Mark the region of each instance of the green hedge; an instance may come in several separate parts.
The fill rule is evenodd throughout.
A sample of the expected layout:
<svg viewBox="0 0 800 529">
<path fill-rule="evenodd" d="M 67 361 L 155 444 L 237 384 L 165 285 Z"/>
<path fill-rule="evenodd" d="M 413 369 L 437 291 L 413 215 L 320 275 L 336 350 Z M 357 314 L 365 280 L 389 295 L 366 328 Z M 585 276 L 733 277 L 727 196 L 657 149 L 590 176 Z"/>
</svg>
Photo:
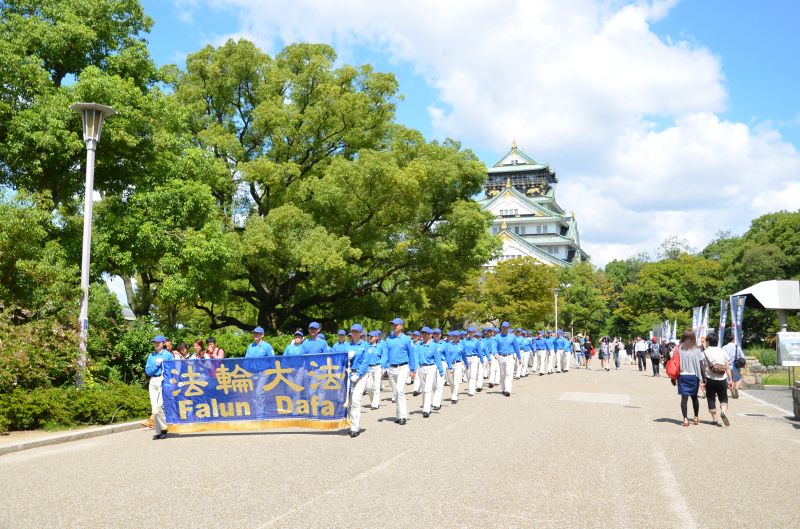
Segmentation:
<svg viewBox="0 0 800 529">
<path fill-rule="evenodd" d="M 96 385 L 89 389 L 79 390 L 72 387 L 46 388 L 31 390 L 18 389 L 0 396 L 0 430 L 54 429 L 96 424 L 109 424 L 113 418 L 113 422 L 124 422 L 144 418 L 150 415 L 150 405 L 148 391 L 138 385 L 110 384 L 108 385 Z"/>
<path fill-rule="evenodd" d="M 761 365 L 766 366 L 773 366 L 777 364 L 777 354 L 775 349 L 761 348 L 749 348 L 745 350 L 746 356 L 752 356 L 756 357 Z"/>
</svg>

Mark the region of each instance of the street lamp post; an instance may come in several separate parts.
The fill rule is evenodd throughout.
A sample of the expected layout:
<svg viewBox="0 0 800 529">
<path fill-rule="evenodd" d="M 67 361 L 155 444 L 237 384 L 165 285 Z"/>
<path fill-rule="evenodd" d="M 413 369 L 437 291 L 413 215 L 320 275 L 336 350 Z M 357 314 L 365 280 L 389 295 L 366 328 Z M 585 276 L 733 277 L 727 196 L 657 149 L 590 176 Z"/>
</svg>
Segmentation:
<svg viewBox="0 0 800 529">
<path fill-rule="evenodd" d="M 555 325 L 556 331 L 558 328 L 558 298 L 559 288 L 554 288 L 555 311 Z"/>
<path fill-rule="evenodd" d="M 79 318 L 80 334 L 80 363 L 77 381 L 79 387 L 83 387 L 87 360 L 88 314 L 89 288 L 89 277 L 92 219 L 93 193 L 95 158 L 96 148 L 101 136 L 104 118 L 116 114 L 112 107 L 92 103 L 77 103 L 68 107 L 81 115 L 83 124 L 83 136 L 87 152 L 83 236 L 81 270 L 81 285 L 82 295 Z"/>
</svg>

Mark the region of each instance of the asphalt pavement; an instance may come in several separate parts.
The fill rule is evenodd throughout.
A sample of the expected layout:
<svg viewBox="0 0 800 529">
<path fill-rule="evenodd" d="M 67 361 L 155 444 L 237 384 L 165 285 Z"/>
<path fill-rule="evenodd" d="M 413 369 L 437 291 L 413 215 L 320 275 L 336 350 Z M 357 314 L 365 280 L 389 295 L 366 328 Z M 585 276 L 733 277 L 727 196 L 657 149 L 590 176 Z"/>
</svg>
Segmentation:
<svg viewBox="0 0 800 529">
<path fill-rule="evenodd" d="M 468 398 L 463 384 L 459 404 L 446 403 L 425 420 L 418 409 L 422 398 L 409 396 L 410 419 L 405 427 L 393 423 L 395 409 L 386 392 L 380 410 L 363 409 L 361 437 L 350 439 L 345 432 L 289 431 L 182 435 L 155 442 L 151 431 L 136 430 L 0 456 L 0 528 L 185 528 L 357 527 L 386 528 L 541 527 L 546 528 L 800 528 L 800 512 L 796 511 L 800 464 L 800 426 L 769 403 L 744 396 L 730 403 L 731 428 L 712 427 L 705 402 L 701 402 L 701 425 L 684 428 L 680 423 L 679 398 L 667 378 L 654 378 L 628 365 L 620 371 L 580 371 L 514 380 L 513 396 L 505 398 L 496 387 Z"/>
</svg>

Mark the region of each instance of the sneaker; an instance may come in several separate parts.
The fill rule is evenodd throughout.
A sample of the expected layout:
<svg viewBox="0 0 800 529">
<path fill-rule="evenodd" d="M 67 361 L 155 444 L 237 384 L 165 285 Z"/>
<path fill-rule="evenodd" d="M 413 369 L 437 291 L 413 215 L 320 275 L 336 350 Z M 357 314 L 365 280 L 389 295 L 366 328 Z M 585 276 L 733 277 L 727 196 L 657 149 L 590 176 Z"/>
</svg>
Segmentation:
<svg viewBox="0 0 800 529">
<path fill-rule="evenodd" d="M 351 439 L 352 438 L 358 437 L 360 433 L 359 431 L 350 431 L 349 435 L 350 435 Z"/>
<path fill-rule="evenodd" d="M 730 422 L 728 418 L 725 413 L 721 413 L 721 418 L 725 426 L 728 427 L 730 426 Z"/>
<path fill-rule="evenodd" d="M 422 418 L 429 418 L 430 414 L 429 412 L 423 412 L 422 416 L 424 417 Z"/>
<path fill-rule="evenodd" d="M 734 387 L 734 388 L 731 389 L 731 394 L 732 398 L 736 399 L 740 398 L 739 397 L 738 389 Z"/>
</svg>

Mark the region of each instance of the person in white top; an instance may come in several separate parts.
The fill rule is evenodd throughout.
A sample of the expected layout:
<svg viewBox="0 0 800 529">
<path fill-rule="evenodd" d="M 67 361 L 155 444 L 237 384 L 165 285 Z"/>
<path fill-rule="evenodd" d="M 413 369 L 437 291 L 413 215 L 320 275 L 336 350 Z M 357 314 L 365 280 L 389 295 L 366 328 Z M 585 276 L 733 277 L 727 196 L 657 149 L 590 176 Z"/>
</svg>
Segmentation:
<svg viewBox="0 0 800 529">
<path fill-rule="evenodd" d="M 648 348 L 648 343 L 639 336 L 637 336 L 634 347 L 634 355 L 636 356 L 638 365 L 639 371 L 646 371 L 646 359 Z"/>
<path fill-rule="evenodd" d="M 727 352 L 716 346 L 709 346 L 704 351 L 706 383 L 705 389 L 709 411 L 712 417 L 712 424 L 718 426 L 717 417 L 716 400 L 719 399 L 720 411 L 720 417 L 725 426 L 730 426 L 730 422 L 726 414 L 728 406 L 728 399 L 727 390 L 733 387 L 729 359 Z M 706 344 L 718 344 L 718 337 L 716 331 L 709 331 L 706 337 Z"/>
</svg>

